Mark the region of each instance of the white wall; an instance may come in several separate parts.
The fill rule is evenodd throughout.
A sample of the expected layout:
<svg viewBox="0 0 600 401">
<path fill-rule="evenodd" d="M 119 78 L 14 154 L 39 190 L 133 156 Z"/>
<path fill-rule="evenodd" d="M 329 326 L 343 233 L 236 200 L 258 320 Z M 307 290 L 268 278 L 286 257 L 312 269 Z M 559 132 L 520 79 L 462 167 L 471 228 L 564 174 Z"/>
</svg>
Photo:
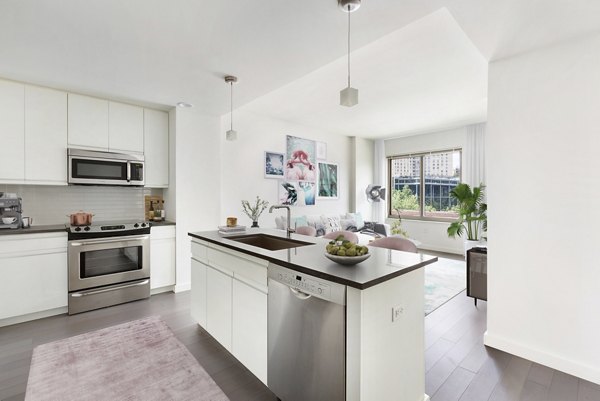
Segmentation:
<svg viewBox="0 0 600 401">
<path fill-rule="evenodd" d="M 352 137 L 352 158 L 353 162 L 351 184 L 351 197 L 350 210 L 360 212 L 364 219 L 368 221 L 372 219 L 372 215 L 373 211 L 372 204 L 368 202 L 365 191 L 368 185 L 373 184 L 373 170 L 374 144 L 373 140 L 356 137 Z"/>
<path fill-rule="evenodd" d="M 385 154 L 387 157 L 392 156 L 443 150 L 458 148 L 462 148 L 464 153 L 467 149 L 467 127 L 461 127 L 449 130 L 412 136 L 398 138 L 385 141 Z M 445 222 L 413 220 L 405 218 L 402 221 L 402 227 L 408 233 L 410 237 L 421 242 L 420 248 L 450 253 L 463 254 L 463 239 L 459 238 L 449 238 L 446 231 L 449 223 Z M 394 220 L 388 219 L 390 223 Z"/>
<path fill-rule="evenodd" d="M 221 184 L 218 170 L 220 165 L 220 117 L 204 115 L 196 108 L 185 109 L 179 108 L 175 112 L 175 153 L 173 158 L 176 172 L 175 181 L 171 176 L 170 187 L 167 193 L 168 200 L 175 197 L 177 214 L 176 239 L 176 292 L 190 289 L 190 260 L 191 256 L 189 232 L 207 230 L 214 230 L 219 223 L 220 201 L 219 197 Z"/>
<path fill-rule="evenodd" d="M 238 133 L 238 140 L 226 142 L 225 133 L 229 128 L 229 114 L 223 117 L 219 135 L 222 148 L 222 157 L 220 162 L 221 176 L 221 206 L 219 223 L 224 224 L 227 216 L 237 216 L 240 224 L 249 226 L 252 222 L 242 211 L 241 200 L 254 200 L 257 195 L 273 204 L 277 204 L 279 179 L 264 179 L 263 165 L 264 151 L 271 151 L 285 153 L 286 147 L 286 135 L 327 142 L 327 161 L 337 163 L 339 167 L 339 200 L 316 200 L 315 206 L 297 206 L 292 208 L 292 216 L 320 214 L 337 214 L 349 212 L 350 187 L 351 145 L 350 138 L 258 115 L 238 109 L 234 113 L 234 128 Z M 266 209 L 259 221 L 260 227 L 275 227 L 274 217 L 285 212 L 275 211 L 270 215 Z M 212 172 L 219 177 L 216 169 Z"/>
<path fill-rule="evenodd" d="M 492 63 L 490 67 L 487 157 L 489 218 L 488 293 L 488 329 L 485 339 L 486 344 L 600 384 L 600 268 L 598 260 L 598 228 L 600 224 L 600 170 L 596 165 L 600 143 L 600 36 L 596 35 Z"/>
</svg>

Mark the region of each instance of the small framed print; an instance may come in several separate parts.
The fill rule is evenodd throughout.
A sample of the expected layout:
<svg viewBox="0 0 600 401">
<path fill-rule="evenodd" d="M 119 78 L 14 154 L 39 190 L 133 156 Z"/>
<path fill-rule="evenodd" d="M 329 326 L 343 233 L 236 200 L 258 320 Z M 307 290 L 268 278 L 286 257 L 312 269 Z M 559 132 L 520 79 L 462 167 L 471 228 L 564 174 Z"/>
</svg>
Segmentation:
<svg viewBox="0 0 600 401">
<path fill-rule="evenodd" d="M 316 142 L 316 158 L 319 160 L 326 160 L 327 158 L 327 143 L 323 142 Z"/>
<path fill-rule="evenodd" d="M 264 172 L 265 178 L 273 178 L 282 179 L 284 176 L 284 166 L 285 168 L 284 157 L 285 157 L 283 153 L 264 151 Z"/>
<path fill-rule="evenodd" d="M 338 180 L 338 165 L 334 163 L 322 163 L 318 162 L 318 184 L 317 199 L 338 199 L 339 195 Z"/>
</svg>

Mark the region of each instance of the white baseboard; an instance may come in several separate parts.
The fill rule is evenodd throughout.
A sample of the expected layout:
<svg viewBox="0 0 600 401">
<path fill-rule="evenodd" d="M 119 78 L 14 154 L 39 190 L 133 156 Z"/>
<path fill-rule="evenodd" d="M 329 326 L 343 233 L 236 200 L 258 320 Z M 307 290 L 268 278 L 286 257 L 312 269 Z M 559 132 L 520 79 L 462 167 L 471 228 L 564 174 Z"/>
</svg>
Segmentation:
<svg viewBox="0 0 600 401">
<path fill-rule="evenodd" d="M 421 251 L 425 251 L 429 250 L 438 252 L 454 254 L 459 255 L 463 255 L 465 250 L 461 249 L 457 250 L 458 249 L 446 247 L 431 246 L 427 244 L 422 244 L 417 248 Z"/>
<path fill-rule="evenodd" d="M 67 313 L 68 309 L 66 306 L 43 311 L 2 319 L 0 321 L 0 327 L 2 327 L 16 324 L 34 320 L 41 319 L 46 317 L 58 315 Z"/>
<path fill-rule="evenodd" d="M 576 361 L 570 360 L 558 355 L 552 354 L 545 351 L 524 345 L 510 340 L 500 336 L 493 335 L 486 331 L 484 335 L 484 345 L 489 346 L 526 359 L 549 367 L 600 385 L 600 368 L 582 364 Z"/>
<path fill-rule="evenodd" d="M 180 283 L 176 284 L 173 291 L 176 293 L 187 291 L 191 290 L 191 282 L 186 282 L 188 283 Z"/>
<path fill-rule="evenodd" d="M 151 295 L 154 295 L 167 292 L 174 292 L 175 286 L 173 285 L 169 286 L 168 286 L 152 289 L 151 290 Z"/>
</svg>

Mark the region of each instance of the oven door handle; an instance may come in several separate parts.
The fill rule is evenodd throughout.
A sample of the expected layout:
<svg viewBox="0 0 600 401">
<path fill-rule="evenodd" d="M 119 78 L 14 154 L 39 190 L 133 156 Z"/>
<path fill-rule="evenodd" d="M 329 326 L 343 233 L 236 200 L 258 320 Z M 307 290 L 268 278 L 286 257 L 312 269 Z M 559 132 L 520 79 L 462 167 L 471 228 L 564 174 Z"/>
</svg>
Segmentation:
<svg viewBox="0 0 600 401">
<path fill-rule="evenodd" d="M 123 242 L 128 242 L 132 241 L 145 240 L 149 239 L 149 236 L 142 236 L 138 237 L 125 237 L 110 239 L 105 239 L 103 238 L 96 241 L 70 242 L 69 243 L 70 246 L 82 246 L 100 244 L 110 243 Z"/>
<path fill-rule="evenodd" d="M 119 290 L 132 287 L 141 286 L 145 285 L 149 283 L 149 279 L 140 282 L 118 286 L 102 289 L 82 292 L 78 292 L 70 294 L 70 296 L 75 297 L 80 297 L 98 294 L 112 291 Z"/>
</svg>

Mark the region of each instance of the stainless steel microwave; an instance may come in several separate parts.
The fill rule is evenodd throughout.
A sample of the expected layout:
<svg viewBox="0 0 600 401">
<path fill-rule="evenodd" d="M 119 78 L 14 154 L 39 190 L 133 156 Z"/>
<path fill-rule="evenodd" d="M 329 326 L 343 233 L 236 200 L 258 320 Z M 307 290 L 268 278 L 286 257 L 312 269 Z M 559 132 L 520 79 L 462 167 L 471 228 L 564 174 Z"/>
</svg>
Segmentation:
<svg viewBox="0 0 600 401">
<path fill-rule="evenodd" d="M 78 149 L 68 149 L 67 153 L 68 161 L 68 184 L 104 185 L 127 186 L 144 186 L 144 155 L 131 155 L 118 153 L 93 151 Z"/>
</svg>

